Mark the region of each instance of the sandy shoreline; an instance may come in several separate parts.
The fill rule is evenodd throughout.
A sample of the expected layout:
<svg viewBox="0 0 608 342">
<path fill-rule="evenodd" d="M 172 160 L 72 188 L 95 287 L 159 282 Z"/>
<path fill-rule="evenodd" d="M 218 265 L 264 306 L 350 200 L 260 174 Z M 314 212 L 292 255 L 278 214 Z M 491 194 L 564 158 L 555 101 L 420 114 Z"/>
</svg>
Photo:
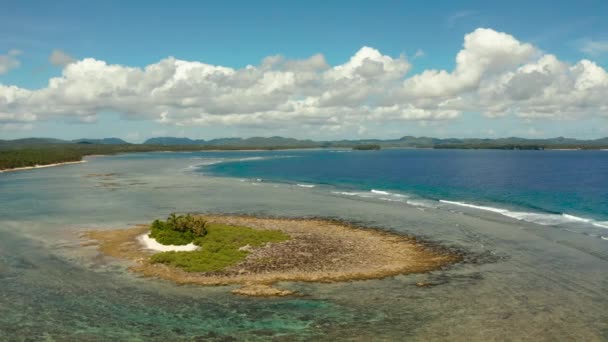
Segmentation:
<svg viewBox="0 0 608 342">
<path fill-rule="evenodd" d="M 138 238 L 149 230 L 148 225 L 141 225 L 136 228 L 87 232 L 84 237 L 95 242 L 103 255 L 130 260 L 135 263 L 129 269 L 144 276 L 170 280 L 180 284 L 217 285 L 242 285 L 233 293 L 252 296 L 281 296 L 293 294 L 289 291 L 275 288 L 272 284 L 281 281 L 332 282 L 382 278 L 402 274 L 429 272 L 461 260 L 460 256 L 424 244 L 413 238 L 380 230 L 355 227 L 340 222 L 318 219 L 297 219 L 261 218 L 248 216 L 204 215 L 207 219 L 213 222 L 245 226 L 257 229 L 281 230 L 291 236 L 290 240 L 253 249 L 244 261 L 218 272 L 208 273 L 191 273 L 163 264 L 154 264 L 149 261 L 154 252 L 144 248 Z"/>
<path fill-rule="evenodd" d="M 7 169 L 0 170 L 0 173 L 8 172 L 12 172 L 28 170 L 44 168 L 60 166 L 64 165 L 77 164 L 88 162 L 86 160 L 82 160 L 80 161 L 66 162 L 60 163 L 46 164 L 42 165 L 38 165 L 27 167 L 23 167 Z"/>
<path fill-rule="evenodd" d="M 147 233 L 145 233 L 137 237 L 138 240 L 144 248 L 150 250 L 163 252 L 164 251 L 194 251 L 200 248 L 192 243 L 185 245 L 164 245 L 159 243 L 153 238 L 149 237 Z"/>
</svg>

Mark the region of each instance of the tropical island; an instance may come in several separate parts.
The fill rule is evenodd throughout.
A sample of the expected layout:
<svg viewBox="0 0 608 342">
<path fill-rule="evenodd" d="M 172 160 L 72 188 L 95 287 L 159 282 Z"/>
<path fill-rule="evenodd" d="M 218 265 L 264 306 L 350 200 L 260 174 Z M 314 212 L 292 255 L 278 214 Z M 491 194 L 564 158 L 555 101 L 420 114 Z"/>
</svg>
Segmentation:
<svg viewBox="0 0 608 342">
<path fill-rule="evenodd" d="M 156 220 L 150 224 L 139 225 L 129 229 L 90 231 L 85 234 L 86 246 L 96 246 L 103 255 L 132 261 L 131 271 L 144 276 L 168 280 L 181 284 L 216 285 L 241 285 L 232 293 L 250 296 L 285 296 L 295 294 L 291 291 L 274 287 L 277 281 L 331 282 L 381 278 L 402 274 L 430 272 L 459 261 L 461 257 L 438 247 L 423 243 L 413 238 L 377 229 L 357 227 L 337 221 L 317 219 L 265 218 L 249 216 L 223 215 L 172 215 L 165 220 Z"/>
</svg>

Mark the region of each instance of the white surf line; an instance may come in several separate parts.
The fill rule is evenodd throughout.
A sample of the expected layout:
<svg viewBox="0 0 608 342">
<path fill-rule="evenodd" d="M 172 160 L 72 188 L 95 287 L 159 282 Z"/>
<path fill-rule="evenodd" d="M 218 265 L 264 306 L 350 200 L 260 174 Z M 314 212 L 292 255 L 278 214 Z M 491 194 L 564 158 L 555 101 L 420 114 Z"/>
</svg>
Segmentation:
<svg viewBox="0 0 608 342">
<path fill-rule="evenodd" d="M 165 245 L 161 244 L 154 239 L 149 237 L 147 232 L 138 237 L 139 242 L 147 249 L 164 252 L 167 251 L 192 251 L 196 250 L 200 247 L 191 243 L 184 245 Z"/>
<path fill-rule="evenodd" d="M 24 167 L 14 168 L 10 169 L 0 170 L 0 173 L 9 172 L 21 171 L 28 170 L 44 168 L 60 166 L 64 165 L 77 164 L 88 162 L 86 160 L 82 160 L 80 161 L 69 162 L 59 163 L 49 164 L 30 166 L 32 167 Z"/>
<path fill-rule="evenodd" d="M 463 202 L 450 201 L 446 200 L 440 200 L 438 202 L 459 206 L 497 213 L 515 219 L 543 225 L 556 225 L 575 222 L 588 224 L 600 228 L 608 229 L 608 222 L 596 221 L 593 219 L 581 217 L 564 213 L 559 214 L 545 213 L 521 212 L 487 206 L 475 205 Z"/>
<path fill-rule="evenodd" d="M 458 206 L 471 208 L 481 210 L 489 211 L 502 214 L 509 212 L 508 210 L 504 209 L 497 208 L 485 206 L 480 206 L 462 202 L 451 201 L 445 200 L 439 200 L 439 202 Z"/>
<path fill-rule="evenodd" d="M 384 195 L 398 197 L 402 197 L 404 198 L 409 196 L 407 196 L 402 194 L 394 193 L 386 191 L 381 190 L 371 189 L 371 191 L 369 192 L 380 195 Z"/>
<path fill-rule="evenodd" d="M 576 216 L 563 213 L 562 216 L 567 219 L 574 221 L 582 222 L 587 223 L 591 223 L 594 221 L 591 219 L 589 219 Z"/>
<path fill-rule="evenodd" d="M 606 229 L 608 229 L 608 222 L 593 222 L 593 224 L 594 226 Z"/>
</svg>

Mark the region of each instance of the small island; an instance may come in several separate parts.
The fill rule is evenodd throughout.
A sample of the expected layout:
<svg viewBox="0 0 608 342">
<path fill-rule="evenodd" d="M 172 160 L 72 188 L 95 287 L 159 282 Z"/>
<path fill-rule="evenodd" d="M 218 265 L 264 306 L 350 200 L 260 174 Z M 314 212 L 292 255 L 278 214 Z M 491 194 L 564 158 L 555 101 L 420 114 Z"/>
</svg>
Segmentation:
<svg viewBox="0 0 608 342">
<path fill-rule="evenodd" d="M 249 216 L 223 215 L 179 215 L 173 214 L 166 219 L 128 229 L 93 231 L 87 232 L 84 237 L 94 242 L 102 254 L 133 261 L 130 270 L 147 277 L 154 277 L 173 281 L 180 284 L 219 285 L 241 285 L 232 293 L 251 296 L 284 296 L 294 294 L 290 291 L 274 287 L 275 282 L 286 281 L 329 282 L 382 278 L 401 274 L 430 272 L 459 261 L 460 257 L 437 247 L 420 242 L 413 238 L 377 229 L 357 227 L 338 221 L 319 219 L 264 218 Z"/>
<path fill-rule="evenodd" d="M 356 145 L 351 148 L 354 150 L 380 150 L 381 148 L 381 146 L 377 144 L 363 144 L 359 145 Z"/>
</svg>

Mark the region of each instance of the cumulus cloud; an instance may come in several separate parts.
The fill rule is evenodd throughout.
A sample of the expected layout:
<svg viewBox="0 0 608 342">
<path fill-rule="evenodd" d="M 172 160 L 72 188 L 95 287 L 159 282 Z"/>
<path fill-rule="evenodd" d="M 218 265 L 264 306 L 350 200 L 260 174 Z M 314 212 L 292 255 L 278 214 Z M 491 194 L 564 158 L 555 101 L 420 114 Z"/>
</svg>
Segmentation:
<svg viewBox="0 0 608 342">
<path fill-rule="evenodd" d="M 76 61 L 77 60 L 63 51 L 58 49 L 54 49 L 49 57 L 49 62 L 54 65 L 63 67 L 67 65 Z"/>
<path fill-rule="evenodd" d="M 528 60 L 537 52 L 533 45 L 521 43 L 512 36 L 489 29 L 478 29 L 466 35 L 463 49 L 456 55 L 456 68 L 451 72 L 443 70 L 427 70 L 406 80 L 403 89 L 406 96 L 416 98 L 439 97 L 449 97 L 476 89 L 483 78 L 509 69 L 517 66 Z"/>
<path fill-rule="evenodd" d="M 608 112 L 608 77 L 605 70 L 590 60 L 582 60 L 574 64 L 561 61 L 555 56 L 542 53 L 539 49 L 508 34 L 481 28 L 465 35 L 462 49 L 456 54 L 454 70 L 427 70 L 415 75 L 407 75 L 412 65 L 404 56 L 390 57 L 371 47 L 363 47 L 343 64 L 330 66 L 321 53 L 299 61 L 279 56 L 269 56 L 257 64 L 238 69 L 195 61 L 185 61 L 170 57 L 142 68 L 111 64 L 91 58 L 77 60 L 56 56 L 50 59 L 64 66 L 61 76 L 50 79 L 46 88 L 32 90 L 0 84 L 0 123 L 26 124 L 38 120 L 62 118 L 84 122 L 94 122 L 99 112 L 108 110 L 117 112 L 130 119 L 154 120 L 163 124 L 259 127 L 273 129 L 318 127 L 321 131 L 335 131 L 347 128 L 357 131 L 369 124 L 381 122 L 415 121 L 424 122 L 455 119 L 465 112 L 480 112 L 490 117 L 511 115 L 524 118 L 568 118 L 590 115 L 606 116 Z"/>
<path fill-rule="evenodd" d="M 17 57 L 22 53 L 20 50 L 14 49 L 10 49 L 6 55 L 0 55 L 0 75 L 7 73 L 10 70 L 16 68 L 20 66 L 20 62 Z"/>
</svg>

